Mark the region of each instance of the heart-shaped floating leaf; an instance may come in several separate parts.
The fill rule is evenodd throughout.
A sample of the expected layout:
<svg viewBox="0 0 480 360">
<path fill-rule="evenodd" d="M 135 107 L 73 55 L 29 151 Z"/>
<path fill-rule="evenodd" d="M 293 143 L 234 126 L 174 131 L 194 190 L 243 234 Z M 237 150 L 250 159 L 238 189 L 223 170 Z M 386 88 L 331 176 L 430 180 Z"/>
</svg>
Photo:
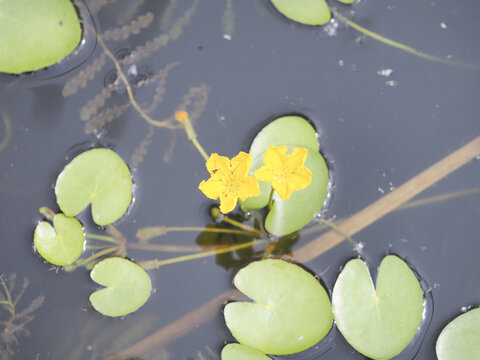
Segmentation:
<svg viewBox="0 0 480 360">
<path fill-rule="evenodd" d="M 303 24 L 312 25 L 322 25 L 331 20 L 331 14 L 328 6 L 324 0 L 271 0 L 276 9 L 290 19 Z"/>
<path fill-rule="evenodd" d="M 328 332 L 332 325 L 332 317 L 330 301 L 325 290 L 314 277 L 299 266 L 275 259 L 269 259 L 251 263 L 237 273 L 234 279 L 235 286 L 256 302 L 236 302 L 227 304 L 224 311 L 226 323 L 234 337 L 242 344 L 248 345 L 268 354 L 282 355 L 296 353 L 311 347 L 323 338 Z"/>
<path fill-rule="evenodd" d="M 95 223 L 102 226 L 112 223 L 118 219 L 127 211 L 132 199 L 132 183 L 130 171 L 120 156 L 110 149 L 92 149 L 77 156 L 67 165 L 57 178 L 55 189 L 58 204 L 62 212 L 70 216 L 75 216 L 85 209 L 88 204 L 92 203 L 92 216 Z"/>
<path fill-rule="evenodd" d="M 107 287 L 91 294 L 89 299 L 94 308 L 102 314 L 113 317 L 122 316 L 135 311 L 147 302 L 151 292 L 151 281 L 149 276 L 145 270 L 138 265 L 126 259 L 114 257 L 103 260 L 95 265 L 90 275 L 93 281 Z"/>
<path fill-rule="evenodd" d="M 459 316 L 449 323 L 442 331 L 437 341 L 436 350 L 438 360 L 467 360 L 480 359 L 480 308 L 477 308 Z"/>
<path fill-rule="evenodd" d="M 328 169 L 324 159 L 318 151 L 319 145 L 315 130 L 306 119 L 298 116 L 286 116 L 274 120 L 259 132 L 252 143 L 250 150 L 253 158 L 251 170 L 251 174 L 263 165 L 263 157 L 269 146 L 287 145 L 290 153 L 296 147 L 302 147 L 308 149 L 308 155 L 305 166 L 313 172 L 312 183 L 306 189 L 294 192 L 289 199 L 283 200 L 276 196 L 274 198 L 274 205 L 267 217 L 265 223 L 266 230 L 276 235 L 281 236 L 288 234 L 297 230 L 308 224 L 321 209 L 326 198 L 328 185 Z M 250 210 L 258 210 L 268 205 L 271 188 L 270 184 L 259 181 L 260 195 L 243 201 L 241 205 Z"/>
<path fill-rule="evenodd" d="M 17 73 L 32 71 L 52 65 L 71 53 L 79 44 L 81 37 L 81 29 L 75 7 L 71 0 L 1 0 L 0 5 L 0 72 Z"/>
<path fill-rule="evenodd" d="M 68 217 L 62 214 L 56 214 L 53 220 L 54 228 L 48 222 L 42 221 L 36 226 L 34 234 L 34 240 L 35 248 L 42 257 L 49 262 L 56 265 L 63 266 L 71 264 L 80 257 L 83 251 L 84 243 L 84 235 L 83 228 L 79 221 L 74 218 Z"/>
<path fill-rule="evenodd" d="M 270 358 L 258 350 L 246 345 L 238 344 L 227 344 L 223 349 L 221 355 L 221 360 L 271 360 Z"/>
<path fill-rule="evenodd" d="M 378 360 L 390 359 L 401 352 L 411 341 L 417 332 L 422 319 L 423 307 L 423 293 L 418 280 L 412 271 L 404 261 L 392 254 L 384 258 L 379 268 L 375 289 L 366 264 L 362 260 L 356 259 L 349 261 L 339 276 L 333 290 L 332 299 L 333 314 L 337 325 L 344 337 L 357 351 L 370 358 Z"/>
</svg>

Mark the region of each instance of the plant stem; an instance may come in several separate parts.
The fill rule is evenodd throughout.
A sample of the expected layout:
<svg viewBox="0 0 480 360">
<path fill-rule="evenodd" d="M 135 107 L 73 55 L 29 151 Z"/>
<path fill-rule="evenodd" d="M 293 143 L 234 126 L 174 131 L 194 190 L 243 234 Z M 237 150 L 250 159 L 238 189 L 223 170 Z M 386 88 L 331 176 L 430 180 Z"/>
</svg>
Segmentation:
<svg viewBox="0 0 480 360">
<path fill-rule="evenodd" d="M 86 236 L 87 238 L 91 239 L 104 241 L 112 243 L 117 243 L 117 240 L 112 237 L 108 236 L 95 234 L 89 233 L 87 233 Z"/>
<path fill-rule="evenodd" d="M 141 262 L 140 264 L 143 268 L 148 269 L 156 269 L 162 266 L 170 264 L 202 258 L 212 256 L 229 252 L 249 247 L 267 242 L 267 240 L 258 240 L 242 244 L 230 246 L 220 249 L 209 251 L 205 251 L 200 253 L 162 260 L 157 259 L 149 261 Z"/>
<path fill-rule="evenodd" d="M 274 190 L 272 186 L 271 191 L 269 196 L 268 205 L 269 211 L 272 208 L 273 204 L 273 198 Z"/>
<path fill-rule="evenodd" d="M 208 160 L 209 156 L 200 144 L 197 139 L 197 136 L 190 119 L 188 112 L 186 117 L 180 121 L 184 126 L 184 128 L 188 138 L 193 144 L 202 156 L 206 162 Z"/>
<path fill-rule="evenodd" d="M 260 231 L 250 226 L 237 221 L 232 219 L 227 216 L 226 215 L 223 219 L 223 221 L 239 228 L 254 234 L 258 236 L 259 237 L 262 235 Z M 234 230 L 228 230 L 228 232 L 235 233 Z"/>
</svg>

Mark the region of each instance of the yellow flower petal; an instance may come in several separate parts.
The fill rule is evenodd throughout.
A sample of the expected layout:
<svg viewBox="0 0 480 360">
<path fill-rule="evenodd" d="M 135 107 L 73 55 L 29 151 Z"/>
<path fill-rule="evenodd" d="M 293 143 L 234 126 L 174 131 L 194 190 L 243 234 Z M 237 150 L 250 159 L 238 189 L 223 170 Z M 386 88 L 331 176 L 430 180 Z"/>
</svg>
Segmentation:
<svg viewBox="0 0 480 360">
<path fill-rule="evenodd" d="M 304 167 L 302 169 L 298 169 L 295 173 L 290 174 L 285 177 L 285 182 L 289 184 L 293 191 L 303 190 L 311 184 L 312 177 L 312 173 L 308 168 Z"/>
<path fill-rule="evenodd" d="M 276 173 L 274 168 L 268 165 L 266 165 L 254 171 L 254 176 L 259 180 L 264 182 L 271 183 L 275 181 L 275 175 Z"/>
<path fill-rule="evenodd" d="M 205 196 L 209 198 L 214 200 L 218 199 L 220 195 L 224 189 L 224 184 L 222 180 L 218 178 L 214 177 L 212 177 L 206 181 L 204 180 L 200 183 L 198 188 L 205 194 Z"/>
<path fill-rule="evenodd" d="M 247 176 L 250 170 L 252 161 L 252 155 L 244 152 L 240 152 L 238 155 L 231 159 L 230 163 L 233 171 L 233 175 L 236 180 L 240 181 Z"/>
<path fill-rule="evenodd" d="M 285 163 L 287 150 L 287 146 L 283 145 L 285 146 L 270 146 L 266 151 L 263 158 L 263 162 L 267 165 L 271 166 L 274 168 L 280 168 Z"/>
<path fill-rule="evenodd" d="M 238 196 L 235 196 L 235 194 L 230 192 L 224 192 L 219 196 L 220 200 L 220 208 L 219 206 L 220 211 L 224 214 L 228 213 L 234 210 L 237 204 L 238 200 Z"/>
<path fill-rule="evenodd" d="M 299 167 L 303 167 L 304 164 L 308 155 L 308 150 L 304 148 L 302 148 L 296 147 L 298 148 L 294 148 L 293 152 L 287 156 L 287 158 L 285 164 L 285 168 L 287 172 L 296 171 Z"/>
<path fill-rule="evenodd" d="M 289 185 L 288 183 L 284 182 L 282 183 L 276 183 L 272 184 L 272 186 L 277 193 L 281 199 L 285 200 L 289 199 L 293 191 L 293 190 Z"/>
<path fill-rule="evenodd" d="M 230 162 L 229 158 L 224 156 L 219 156 L 217 153 L 213 153 L 207 161 L 206 164 L 207 169 L 211 175 L 218 173 L 221 175 L 226 175 L 231 171 Z"/>
<path fill-rule="evenodd" d="M 254 197 L 259 195 L 260 193 L 259 185 L 257 179 L 256 179 L 252 176 L 248 176 L 240 183 L 238 189 L 237 188 L 237 193 L 240 199 L 243 201 L 250 197 Z"/>
</svg>

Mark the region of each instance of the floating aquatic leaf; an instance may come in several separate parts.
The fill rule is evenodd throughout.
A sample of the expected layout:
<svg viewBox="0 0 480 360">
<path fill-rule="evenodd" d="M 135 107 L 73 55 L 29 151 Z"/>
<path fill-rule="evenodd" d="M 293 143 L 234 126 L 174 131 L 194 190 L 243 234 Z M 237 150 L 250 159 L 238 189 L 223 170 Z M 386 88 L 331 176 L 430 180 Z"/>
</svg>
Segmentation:
<svg viewBox="0 0 480 360">
<path fill-rule="evenodd" d="M 345 4 L 351 4 L 356 0 L 336 0 L 338 1 Z"/>
<path fill-rule="evenodd" d="M 465 313 L 457 317 L 446 326 L 441 333 L 437 341 L 436 350 L 438 360 L 480 359 L 480 308 L 476 308 Z"/>
<path fill-rule="evenodd" d="M 277 10 L 290 19 L 297 22 L 309 25 L 322 25 L 331 20 L 331 14 L 328 6 L 324 0 L 271 0 L 273 4 L 277 9 Z"/>
<path fill-rule="evenodd" d="M 91 294 L 89 299 L 94 308 L 102 314 L 113 317 L 122 316 L 135 311 L 146 303 L 151 293 L 151 281 L 147 272 L 138 265 L 126 259 L 115 257 L 108 258 L 96 264 L 90 275 L 93 281 L 106 287 Z"/>
<path fill-rule="evenodd" d="M 56 214 L 53 220 L 54 228 L 48 222 L 42 221 L 37 225 L 34 234 L 34 241 L 35 247 L 39 254 L 50 263 L 61 266 L 72 264 L 76 260 L 79 258 L 83 251 L 84 243 L 84 234 L 82 226 L 79 221 L 74 218 L 66 216 L 62 214 Z"/>
<path fill-rule="evenodd" d="M 224 360 L 270 360 L 270 358 L 258 350 L 249 346 L 240 344 L 227 344 L 223 349 L 221 355 L 221 359 Z"/>
<path fill-rule="evenodd" d="M 366 265 L 362 260 L 356 259 L 349 261 L 341 273 L 334 287 L 332 298 L 332 305 L 334 317 L 338 328 L 346 339 L 357 351 L 370 358 L 378 360 L 390 359 L 401 352 L 411 341 L 417 332 L 422 319 L 423 307 L 423 293 L 417 278 L 405 262 L 396 256 L 390 255 L 384 258 L 378 270 L 378 274 L 375 288 Z"/>
<path fill-rule="evenodd" d="M 69 216 L 75 216 L 85 209 L 87 205 L 91 202 L 93 220 L 99 225 L 106 225 L 112 223 L 118 219 L 127 211 L 132 199 L 132 182 L 130 172 L 127 165 L 114 151 L 107 149 L 92 149 L 77 156 L 65 167 L 58 177 L 55 189 L 58 204 L 63 213 Z"/>
<path fill-rule="evenodd" d="M 234 283 L 237 288 L 256 302 L 238 302 L 230 303 L 226 306 L 224 311 L 226 323 L 235 338 L 242 344 L 251 346 L 265 353 L 279 355 L 291 354 L 302 351 L 314 345 L 326 335 L 332 326 L 332 317 L 330 301 L 326 292 L 319 282 L 314 277 L 299 266 L 275 259 L 269 259 L 251 263 L 237 273 L 234 279 Z"/>
<path fill-rule="evenodd" d="M 266 218 L 265 225 L 267 231 L 279 236 L 285 235 L 293 232 L 308 224 L 321 209 L 326 198 L 328 185 L 328 170 L 324 158 L 318 151 L 319 145 L 315 130 L 306 119 L 298 116 L 286 116 L 277 119 L 269 124 L 259 132 L 253 141 L 250 149 L 253 159 L 251 173 L 263 166 L 263 156 L 269 146 L 287 145 L 290 153 L 296 146 L 309 149 L 305 166 L 313 172 L 312 184 L 303 190 L 294 192 L 290 199 L 282 200 L 275 193 L 273 206 Z M 246 200 L 241 205 L 250 210 L 256 210 L 266 207 L 268 204 L 271 188 L 270 184 L 259 181 L 260 195 Z"/>
<path fill-rule="evenodd" d="M 81 29 L 75 7 L 71 0 L 43 0 L 39 1 L 23 0 L 2 0 L 0 4 L 0 60 L 0 71 L 8 73 L 18 73 L 37 70 L 54 64 L 72 52 L 80 42 L 81 36 Z"/>
</svg>

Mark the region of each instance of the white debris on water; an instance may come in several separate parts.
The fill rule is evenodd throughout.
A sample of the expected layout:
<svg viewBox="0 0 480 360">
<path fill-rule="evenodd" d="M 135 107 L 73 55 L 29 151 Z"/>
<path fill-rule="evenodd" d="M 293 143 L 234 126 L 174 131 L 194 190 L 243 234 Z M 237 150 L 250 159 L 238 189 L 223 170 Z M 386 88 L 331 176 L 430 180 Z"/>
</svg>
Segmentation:
<svg viewBox="0 0 480 360">
<path fill-rule="evenodd" d="M 333 19 L 331 19 L 329 23 L 323 27 L 323 29 L 328 36 L 332 37 L 337 35 L 337 30 L 339 26 L 338 22 Z"/>
<path fill-rule="evenodd" d="M 232 36 L 228 34 L 224 34 L 223 37 L 224 39 L 230 41 L 232 40 Z"/>
<path fill-rule="evenodd" d="M 341 59 L 338 60 L 338 64 L 340 67 L 344 67 L 344 61 Z"/>
<path fill-rule="evenodd" d="M 408 239 L 402 238 L 401 238 L 397 241 L 404 243 L 408 243 Z"/>
<path fill-rule="evenodd" d="M 361 242 L 357 243 L 354 247 L 353 250 L 359 254 L 360 255 L 364 254 L 363 253 L 363 249 L 365 248 L 365 242 Z"/>
<path fill-rule="evenodd" d="M 393 71 L 391 68 L 385 68 L 387 69 L 382 69 L 377 71 L 377 74 L 384 77 L 388 77 L 392 75 Z"/>
<path fill-rule="evenodd" d="M 397 87 L 398 85 L 397 81 L 393 80 L 389 80 L 385 82 L 385 85 L 392 87 Z"/>
<path fill-rule="evenodd" d="M 441 21 L 440 26 L 442 29 L 447 29 L 447 27 L 446 23 L 442 22 Z"/>
<path fill-rule="evenodd" d="M 440 284 L 438 283 L 434 283 L 433 285 L 433 289 L 436 289 L 440 287 Z"/>
<path fill-rule="evenodd" d="M 465 306 L 461 308 L 461 312 L 465 313 L 465 312 L 469 311 L 472 307 L 470 304 L 469 306 Z"/>
<path fill-rule="evenodd" d="M 128 69 L 127 74 L 133 76 L 137 76 L 138 72 L 137 71 L 137 66 L 134 64 L 132 64 Z"/>
<path fill-rule="evenodd" d="M 385 192 L 386 191 L 382 188 L 380 187 L 379 186 L 377 190 L 380 194 L 384 194 Z"/>
</svg>

